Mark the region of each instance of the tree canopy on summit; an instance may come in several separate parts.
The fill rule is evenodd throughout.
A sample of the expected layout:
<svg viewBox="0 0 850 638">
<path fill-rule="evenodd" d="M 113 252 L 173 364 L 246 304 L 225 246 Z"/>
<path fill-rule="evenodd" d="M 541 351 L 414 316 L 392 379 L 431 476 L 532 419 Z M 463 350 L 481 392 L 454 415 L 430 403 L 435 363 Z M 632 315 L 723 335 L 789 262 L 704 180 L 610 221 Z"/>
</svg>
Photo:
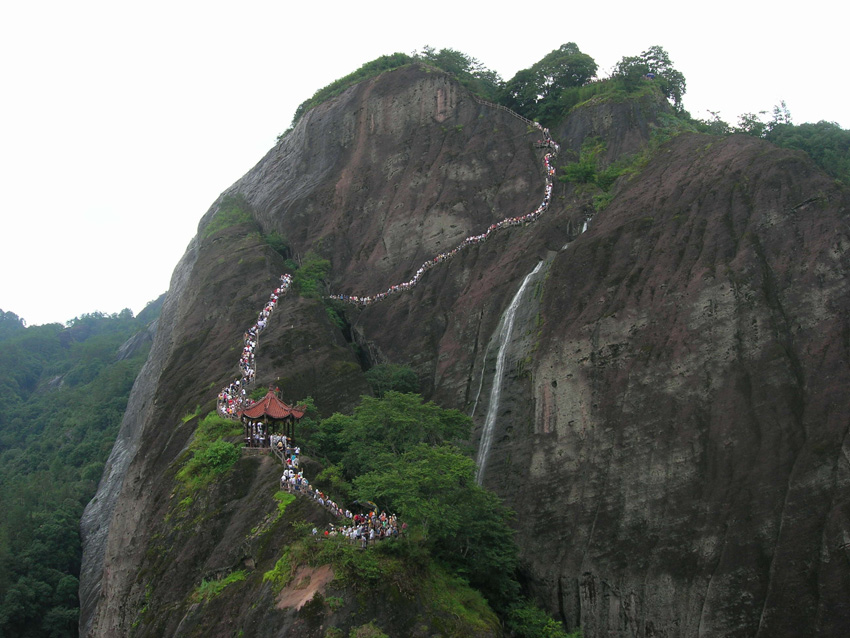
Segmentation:
<svg viewBox="0 0 850 638">
<path fill-rule="evenodd" d="M 551 52 L 530 67 L 520 71 L 504 85 L 502 104 L 531 119 L 538 119 L 544 114 L 550 111 L 560 101 L 561 95 L 565 90 L 584 85 L 596 75 L 598 67 L 593 58 L 581 52 L 576 43 L 566 43 Z"/>
<path fill-rule="evenodd" d="M 612 78 L 618 78 L 624 81 L 627 90 L 632 90 L 650 74 L 654 76 L 652 80 L 661 90 L 665 97 L 672 101 L 674 107 L 680 111 L 682 107 L 682 99 L 686 89 L 686 81 L 684 75 L 674 68 L 668 53 L 660 46 L 656 45 L 651 47 L 637 56 L 627 56 L 622 58 L 615 67 Z"/>
</svg>

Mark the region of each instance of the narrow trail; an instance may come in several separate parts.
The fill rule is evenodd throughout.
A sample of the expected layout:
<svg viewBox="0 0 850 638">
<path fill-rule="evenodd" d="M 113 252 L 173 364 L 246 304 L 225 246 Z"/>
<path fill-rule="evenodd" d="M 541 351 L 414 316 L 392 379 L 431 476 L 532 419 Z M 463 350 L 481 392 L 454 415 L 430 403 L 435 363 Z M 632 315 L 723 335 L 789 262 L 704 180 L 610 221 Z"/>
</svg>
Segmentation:
<svg viewBox="0 0 850 638">
<path fill-rule="evenodd" d="M 544 136 L 536 145 L 540 148 L 548 148 L 552 150 L 544 154 L 543 161 L 545 172 L 545 188 L 542 202 L 534 211 L 525 215 L 506 218 L 489 226 L 485 232 L 467 237 L 454 249 L 441 253 L 422 264 L 410 280 L 393 285 L 384 291 L 370 295 L 332 294 L 328 297 L 359 306 L 365 306 L 385 299 L 390 296 L 413 288 L 428 270 L 451 259 L 469 246 L 483 243 L 498 231 L 535 222 L 548 208 L 550 202 L 555 172 L 552 160 L 559 152 L 560 146 L 549 136 L 549 131 L 536 122 L 532 122 L 502 106 L 493 104 L 476 98 L 479 103 L 505 110 L 521 120 L 537 128 Z"/>
<path fill-rule="evenodd" d="M 251 384 L 256 376 L 256 352 L 259 345 L 259 335 L 266 327 L 271 315 L 281 298 L 286 295 L 292 285 L 292 276 L 284 273 L 280 278 L 280 285 L 274 289 L 259 315 L 257 321 L 243 334 L 243 349 L 239 360 L 240 376 L 227 386 L 221 390 L 218 396 L 217 407 L 218 413 L 222 416 L 234 419 L 238 418 L 238 412 L 248 403 L 247 392 L 247 386 Z"/>
<path fill-rule="evenodd" d="M 502 110 L 541 132 L 543 138 L 536 142 L 535 147 L 547 149 L 542 158 L 545 177 L 545 186 L 542 200 L 535 210 L 524 215 L 508 217 L 490 225 L 484 232 L 467 237 L 452 250 L 438 254 L 421 265 L 411 279 L 391 286 L 384 291 L 369 295 L 339 294 L 329 294 L 328 298 L 363 307 L 383 300 L 393 295 L 409 290 L 418 284 L 427 271 L 451 259 L 468 247 L 483 243 L 495 234 L 506 229 L 533 223 L 539 219 L 548 208 L 551 198 L 555 173 L 553 162 L 561 147 L 551 138 L 548 129 L 500 105 L 474 98 L 477 103 L 488 107 Z M 266 327 L 271 315 L 281 298 L 287 294 L 292 284 L 292 276 L 284 274 L 261 311 L 256 322 L 244 333 L 242 353 L 239 360 L 240 376 L 219 392 L 217 407 L 220 415 L 237 420 L 241 411 L 252 405 L 246 390 L 256 377 L 256 353 L 259 346 L 259 335 Z M 496 418 L 505 366 L 507 346 L 511 338 L 515 313 L 529 280 L 541 268 L 541 261 L 532 273 L 527 275 L 511 303 L 500 324 L 500 337 L 502 344 L 497 359 L 497 368 L 488 403 L 488 412 L 482 433 L 477 459 L 476 479 L 480 484 L 483 478 Z"/>
</svg>

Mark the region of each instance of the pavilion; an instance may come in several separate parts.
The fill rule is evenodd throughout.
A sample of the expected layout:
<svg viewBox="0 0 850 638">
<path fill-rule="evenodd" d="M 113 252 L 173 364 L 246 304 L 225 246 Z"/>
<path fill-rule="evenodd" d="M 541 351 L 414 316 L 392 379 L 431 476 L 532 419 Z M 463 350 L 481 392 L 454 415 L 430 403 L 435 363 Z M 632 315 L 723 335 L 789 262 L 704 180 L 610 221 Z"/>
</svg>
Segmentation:
<svg viewBox="0 0 850 638">
<path fill-rule="evenodd" d="M 250 447 L 269 447 L 271 434 L 284 434 L 290 442 L 294 440 L 295 425 L 304 415 L 306 406 L 289 406 L 278 398 L 274 390 L 270 389 L 264 397 L 239 411 L 238 414 L 245 428 L 245 434 L 246 444 Z"/>
</svg>

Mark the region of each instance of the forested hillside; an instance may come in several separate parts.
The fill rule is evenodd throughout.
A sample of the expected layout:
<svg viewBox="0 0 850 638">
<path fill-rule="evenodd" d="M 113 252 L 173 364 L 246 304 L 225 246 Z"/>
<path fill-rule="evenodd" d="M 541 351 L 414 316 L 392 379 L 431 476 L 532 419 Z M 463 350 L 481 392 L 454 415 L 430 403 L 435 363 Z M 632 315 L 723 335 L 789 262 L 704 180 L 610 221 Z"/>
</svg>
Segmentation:
<svg viewBox="0 0 850 638">
<path fill-rule="evenodd" d="M 123 414 L 131 386 L 149 350 L 152 334 L 146 326 L 155 319 L 161 303 L 158 299 L 136 318 L 128 309 L 113 315 L 93 313 L 70 320 L 66 325 L 54 324 L 27 327 L 13 312 L 0 312 L 0 513 L 0 636 L 77 636 L 78 580 L 81 556 L 79 521 L 84 507 L 94 493 Z"/>
</svg>

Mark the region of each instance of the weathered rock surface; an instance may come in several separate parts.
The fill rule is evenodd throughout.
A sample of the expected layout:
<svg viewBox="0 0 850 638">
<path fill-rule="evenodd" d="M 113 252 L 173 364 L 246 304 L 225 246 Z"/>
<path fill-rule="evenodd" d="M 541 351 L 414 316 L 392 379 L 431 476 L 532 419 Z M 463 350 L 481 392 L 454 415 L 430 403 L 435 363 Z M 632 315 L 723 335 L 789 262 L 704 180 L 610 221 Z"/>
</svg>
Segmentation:
<svg viewBox="0 0 850 638">
<path fill-rule="evenodd" d="M 516 431 L 502 439 L 501 459 L 512 458 L 511 473 L 491 477 L 490 484 L 515 505 L 534 588 L 587 636 L 740 636 L 845 635 L 850 625 L 847 519 L 850 508 L 848 449 L 848 273 L 847 198 L 804 157 L 743 136 L 715 141 L 695 134 L 676 137 L 553 264 L 542 301 L 542 330 L 532 369 L 533 400 Z"/>
<path fill-rule="evenodd" d="M 613 202 L 578 234 L 592 207 L 571 185 L 557 184 L 549 211 L 535 225 L 505 230 L 426 274 L 415 289 L 348 315 L 355 341 L 371 360 L 410 364 L 418 372 L 427 396 L 448 407 L 474 408 L 477 425 L 483 421 L 497 343 L 490 343 L 503 312 L 524 278 L 542 259 L 548 266 L 519 312 L 486 480 L 515 510 L 528 587 L 571 627 L 582 626 L 586 636 L 708 636 L 845 635 L 850 629 L 848 386 L 848 197 L 804 157 L 743 136 L 724 139 L 683 133 L 660 147 L 640 174 L 617 185 Z M 422 262 L 504 217 L 529 213 L 542 201 L 544 182 L 535 133 L 504 111 L 481 105 L 443 73 L 412 66 L 366 81 L 313 110 L 228 193 L 245 197 L 262 232 L 284 235 L 298 255 L 313 250 L 332 261 L 330 291 L 370 295 L 409 278 Z M 241 336 L 283 269 L 283 259 L 266 246 L 251 223 L 204 237 L 203 229 L 218 205 L 201 222 L 200 231 L 175 273 L 149 360 L 136 384 L 108 471 L 84 521 L 86 552 L 82 586 L 84 636 L 124 636 L 151 600 L 162 617 L 159 636 L 201 626 L 178 604 L 207 572 L 240 560 L 219 541 L 239 536 L 256 501 L 246 498 L 222 510 L 213 526 L 198 528 L 181 564 L 167 568 L 157 562 L 176 462 L 193 432 L 180 418 L 199 404 L 208 409 L 225 381 L 235 375 Z M 357 357 L 318 302 L 288 296 L 276 312 L 260 346 L 258 383 L 280 382 L 288 399 L 312 395 L 324 413 L 349 407 L 366 388 Z M 554 134 L 575 152 L 589 135 L 607 140 L 607 162 L 644 147 L 666 105 L 645 101 L 591 104 L 576 111 Z M 257 635 L 299 635 L 296 625 L 256 617 Z M 248 606 L 232 612 L 253 619 Z"/>
</svg>

